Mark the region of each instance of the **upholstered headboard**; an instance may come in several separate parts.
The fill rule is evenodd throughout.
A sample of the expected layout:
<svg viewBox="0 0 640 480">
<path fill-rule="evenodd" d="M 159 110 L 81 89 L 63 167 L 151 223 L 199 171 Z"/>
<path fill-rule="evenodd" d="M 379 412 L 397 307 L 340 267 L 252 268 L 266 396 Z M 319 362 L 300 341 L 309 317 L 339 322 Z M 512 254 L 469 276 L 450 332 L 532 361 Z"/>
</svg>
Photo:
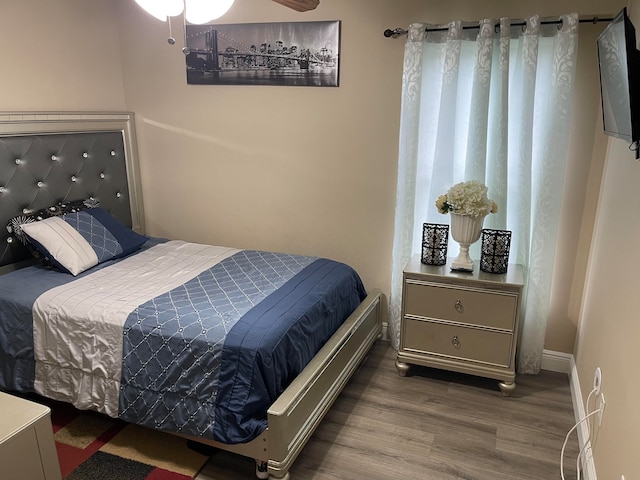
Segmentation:
<svg viewBox="0 0 640 480">
<path fill-rule="evenodd" d="M 132 113 L 46 112 L 0 112 L 0 273 L 16 268 L 30 258 L 30 254 L 5 228 L 9 219 L 21 214 L 37 211 L 62 202 L 83 199 L 93 199 L 122 222 L 140 233 L 144 233 L 144 219 L 133 117 Z"/>
</svg>

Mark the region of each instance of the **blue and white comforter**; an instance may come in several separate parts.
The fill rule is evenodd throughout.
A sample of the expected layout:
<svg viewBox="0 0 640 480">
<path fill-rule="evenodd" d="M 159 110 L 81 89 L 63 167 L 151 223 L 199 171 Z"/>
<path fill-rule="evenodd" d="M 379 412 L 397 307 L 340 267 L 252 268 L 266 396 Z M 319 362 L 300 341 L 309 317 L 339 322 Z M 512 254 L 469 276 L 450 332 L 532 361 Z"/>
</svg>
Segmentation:
<svg viewBox="0 0 640 480">
<path fill-rule="evenodd" d="M 22 331 L 18 340 L 11 337 L 20 321 L 6 318 L 21 308 L 0 304 L 0 354 L 15 370 L 0 369 L 0 385 L 8 389 L 33 390 L 42 395 L 150 427 L 205 437 L 226 443 L 249 442 L 266 428 L 266 410 L 366 295 L 357 273 L 344 264 L 320 258 L 234 249 L 174 241 L 162 243 L 72 281 L 40 292 L 31 305 L 32 349 Z M 0 299 L 7 279 L 11 274 L 0 277 Z M 29 321 L 22 319 L 29 338 Z"/>
</svg>

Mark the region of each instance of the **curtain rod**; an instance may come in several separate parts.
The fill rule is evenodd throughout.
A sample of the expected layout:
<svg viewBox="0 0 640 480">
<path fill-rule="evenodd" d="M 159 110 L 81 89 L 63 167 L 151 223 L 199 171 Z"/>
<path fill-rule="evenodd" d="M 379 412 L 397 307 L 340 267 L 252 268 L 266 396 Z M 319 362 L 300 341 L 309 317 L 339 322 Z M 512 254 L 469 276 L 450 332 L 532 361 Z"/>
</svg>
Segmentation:
<svg viewBox="0 0 640 480">
<path fill-rule="evenodd" d="M 614 18 L 613 14 L 602 17 L 595 15 L 590 15 L 588 16 L 579 16 L 579 23 L 592 23 L 594 24 L 604 22 L 611 22 Z M 399 36 L 406 35 L 409 31 L 399 28 L 393 29 L 386 29 L 383 33 L 384 36 L 388 38 L 396 38 Z M 540 20 L 542 25 L 555 24 L 561 24 L 562 20 L 556 17 L 556 18 L 551 17 Z M 428 32 L 433 31 L 447 31 L 450 27 L 447 25 L 441 25 L 433 27 L 428 27 L 424 30 Z M 518 19 L 511 22 L 509 26 L 525 26 L 526 22 L 522 19 Z M 462 27 L 464 29 L 474 29 L 481 28 L 476 24 L 469 24 Z"/>
</svg>

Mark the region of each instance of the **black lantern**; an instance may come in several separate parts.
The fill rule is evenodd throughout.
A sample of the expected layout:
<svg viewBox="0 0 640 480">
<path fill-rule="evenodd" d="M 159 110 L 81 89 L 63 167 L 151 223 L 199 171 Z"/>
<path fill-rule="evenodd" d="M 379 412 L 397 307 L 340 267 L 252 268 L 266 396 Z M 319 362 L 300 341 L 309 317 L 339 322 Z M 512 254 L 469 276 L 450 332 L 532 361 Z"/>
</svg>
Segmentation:
<svg viewBox="0 0 640 480">
<path fill-rule="evenodd" d="M 421 262 L 430 265 L 442 265 L 446 264 L 449 227 L 449 225 L 444 224 L 423 223 L 422 249 Z"/>
<path fill-rule="evenodd" d="M 508 264 L 511 239 L 511 231 L 488 229 L 482 229 L 480 269 L 485 272 L 499 274 L 506 273 Z"/>
</svg>

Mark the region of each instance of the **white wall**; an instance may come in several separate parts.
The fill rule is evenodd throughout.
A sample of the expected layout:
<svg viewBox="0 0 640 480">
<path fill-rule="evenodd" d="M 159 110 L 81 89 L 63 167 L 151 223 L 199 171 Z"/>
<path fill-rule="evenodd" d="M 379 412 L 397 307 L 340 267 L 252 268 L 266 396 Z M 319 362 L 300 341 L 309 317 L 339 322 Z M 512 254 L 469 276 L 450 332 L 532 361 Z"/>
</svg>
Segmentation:
<svg viewBox="0 0 640 480">
<path fill-rule="evenodd" d="M 0 109 L 4 111 L 29 110 L 49 111 L 88 110 L 123 110 L 125 106 L 117 17 L 113 4 L 99 0 L 22 0 L 3 2 L 0 17 Z"/>
<path fill-rule="evenodd" d="M 602 391 L 605 395 L 606 407 L 595 450 L 595 460 L 599 478 L 617 480 L 623 472 L 630 480 L 640 471 L 640 458 L 637 453 L 640 442 L 640 411 L 637 406 L 640 390 L 637 371 L 640 360 L 640 351 L 637 346 L 640 335 L 640 300 L 638 275 L 640 260 L 637 250 L 640 239 L 640 175 L 640 162 L 636 161 L 623 140 L 611 139 L 607 151 L 605 169 L 598 206 L 596 230 L 590 261 L 583 314 L 578 337 L 575 355 L 584 396 L 592 389 L 594 369 L 599 365 L 603 373 Z"/>
<path fill-rule="evenodd" d="M 640 389 L 637 371 L 640 364 L 640 350 L 637 345 L 640 338 L 640 302 L 638 272 L 640 268 L 640 256 L 638 252 L 640 236 L 640 163 L 629 150 L 627 142 L 612 138 L 608 142 L 597 210 L 595 231 L 589 262 L 582 314 L 576 344 L 575 354 L 583 395 L 587 395 L 593 384 L 594 369 L 599 366 L 603 373 L 602 391 L 605 395 L 606 405 L 602 424 L 594 451 L 594 457 L 598 478 L 618 480 L 623 473 L 627 480 L 638 478 L 640 467 L 638 452 L 640 444 L 640 410 L 637 405 Z M 640 0 L 632 0 L 629 4 L 633 24 L 640 28 Z"/>
</svg>

